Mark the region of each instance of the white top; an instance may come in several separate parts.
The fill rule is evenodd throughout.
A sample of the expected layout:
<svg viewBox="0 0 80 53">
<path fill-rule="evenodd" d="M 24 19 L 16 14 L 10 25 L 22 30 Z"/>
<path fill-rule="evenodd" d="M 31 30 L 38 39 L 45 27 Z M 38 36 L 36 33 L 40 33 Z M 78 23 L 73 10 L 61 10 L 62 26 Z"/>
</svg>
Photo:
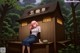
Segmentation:
<svg viewBox="0 0 80 53">
<path fill-rule="evenodd" d="M 38 33 L 41 32 L 41 28 L 42 27 L 38 26 L 37 27 L 32 29 L 31 32 L 31 34 L 37 36 Z"/>
</svg>

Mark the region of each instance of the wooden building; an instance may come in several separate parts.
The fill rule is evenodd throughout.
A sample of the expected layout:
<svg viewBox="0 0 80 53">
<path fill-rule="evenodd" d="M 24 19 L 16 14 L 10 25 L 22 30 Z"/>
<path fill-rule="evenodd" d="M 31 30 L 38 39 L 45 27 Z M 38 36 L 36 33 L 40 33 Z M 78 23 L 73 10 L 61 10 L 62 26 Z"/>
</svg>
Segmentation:
<svg viewBox="0 0 80 53">
<path fill-rule="evenodd" d="M 36 20 L 39 24 L 41 27 L 41 38 L 42 40 L 46 39 L 51 42 L 54 42 L 56 39 L 56 41 L 60 41 L 65 40 L 64 31 L 64 27 L 63 18 L 61 12 L 60 7 L 58 3 L 53 3 L 55 4 L 49 4 L 42 6 L 36 7 L 38 8 L 34 8 L 27 10 L 25 10 L 22 16 L 19 20 L 20 24 L 21 24 L 19 30 L 19 36 L 20 34 L 19 39 L 22 40 L 29 35 L 29 31 L 30 33 L 29 28 L 30 23 L 32 20 Z"/>
<path fill-rule="evenodd" d="M 52 46 L 54 46 L 53 49 L 55 51 L 56 50 L 56 42 L 60 42 L 60 41 L 63 41 L 66 40 L 66 37 L 65 37 L 65 32 L 64 32 L 64 20 L 62 14 L 61 13 L 60 7 L 58 2 L 53 4 L 46 4 L 46 5 L 39 6 L 40 7 L 32 8 L 32 9 L 26 10 L 24 12 L 21 18 L 17 21 L 20 22 L 20 27 L 19 27 L 19 40 L 21 41 L 25 38 L 30 34 L 29 25 L 30 25 L 30 23 L 32 20 L 36 20 L 39 24 L 41 26 L 41 39 L 43 41 L 43 40 L 48 40 L 48 42 L 50 42 L 54 44 Z M 12 46 L 8 46 L 8 51 L 9 51 L 10 47 L 12 47 L 13 46 L 13 47 L 16 47 L 16 44 L 21 42 L 17 42 L 17 43 L 14 42 L 14 43 L 12 43 Z M 38 53 L 45 53 L 45 51 L 42 52 L 42 51 L 40 52 L 39 51 L 41 50 L 39 47 L 40 50 L 37 51 L 35 50 L 35 52 L 32 52 L 32 53 L 37 53 L 38 52 Z M 51 53 L 51 52 L 46 52 L 46 53 Z M 8 45 L 10 44 L 11 45 L 11 43 L 9 43 Z M 50 43 L 47 44 L 50 45 Z M 17 45 L 17 47 L 20 45 Z M 13 46 L 13 45 L 15 45 L 15 46 Z M 13 50 L 15 50 L 14 48 Z M 14 43 L 16 43 L 14 44 Z M 16 49 L 16 50 L 18 50 Z M 44 44 L 43 44 L 44 45 Z M 38 47 L 38 46 L 37 46 Z M 50 46 L 51 47 L 51 46 Z M 54 49 L 55 48 L 55 49 Z M 15 52 L 16 53 L 16 52 Z M 18 53 L 19 53 L 19 52 Z"/>
</svg>

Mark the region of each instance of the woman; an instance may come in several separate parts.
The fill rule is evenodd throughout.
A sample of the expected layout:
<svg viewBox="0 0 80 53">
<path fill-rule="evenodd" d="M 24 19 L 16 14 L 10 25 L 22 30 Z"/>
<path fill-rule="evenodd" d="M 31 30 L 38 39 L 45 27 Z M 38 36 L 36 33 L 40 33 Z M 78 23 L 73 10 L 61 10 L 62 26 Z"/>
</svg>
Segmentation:
<svg viewBox="0 0 80 53">
<path fill-rule="evenodd" d="M 37 39 L 40 34 L 41 30 L 41 28 L 38 23 L 39 22 L 33 21 L 32 20 L 30 27 L 30 35 L 22 41 L 22 46 L 23 44 L 22 49 L 22 53 L 24 53 L 25 47 L 26 45 L 27 47 L 27 49 L 28 53 L 30 53 L 30 48 L 31 44 L 33 44 Z M 42 43 L 40 39 L 41 38 L 38 39 L 40 43 Z"/>
</svg>

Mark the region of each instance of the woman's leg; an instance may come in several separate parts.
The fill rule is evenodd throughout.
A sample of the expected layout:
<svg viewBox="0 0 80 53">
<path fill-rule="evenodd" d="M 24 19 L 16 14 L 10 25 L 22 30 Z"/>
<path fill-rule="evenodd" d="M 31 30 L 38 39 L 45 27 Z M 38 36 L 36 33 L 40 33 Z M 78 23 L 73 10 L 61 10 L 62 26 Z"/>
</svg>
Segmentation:
<svg viewBox="0 0 80 53">
<path fill-rule="evenodd" d="M 24 39 L 22 43 L 24 43 L 22 44 L 27 46 L 27 49 L 28 53 L 30 53 L 30 45 L 35 42 L 36 38 L 36 36 L 32 35 L 34 36 L 29 36 L 28 38 Z M 25 49 L 23 46 L 23 50 Z M 25 51 L 23 51 L 23 52 L 24 52 Z"/>
<path fill-rule="evenodd" d="M 27 49 L 28 53 L 31 53 L 30 49 L 30 45 L 34 43 L 36 40 L 36 36 L 33 35 L 33 36 L 28 39 L 27 38 L 26 44 L 27 42 Z"/>
<path fill-rule="evenodd" d="M 28 53 L 30 53 L 30 47 L 28 45 L 27 48 Z"/>
<path fill-rule="evenodd" d="M 22 53 L 24 53 L 25 49 L 25 46 L 23 44 L 22 49 Z"/>
</svg>

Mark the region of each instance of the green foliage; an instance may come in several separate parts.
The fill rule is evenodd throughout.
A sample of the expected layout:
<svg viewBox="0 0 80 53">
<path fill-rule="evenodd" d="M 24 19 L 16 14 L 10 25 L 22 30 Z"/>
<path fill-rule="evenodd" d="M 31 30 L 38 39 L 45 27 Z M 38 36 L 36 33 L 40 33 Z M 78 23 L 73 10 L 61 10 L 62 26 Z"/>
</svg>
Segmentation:
<svg viewBox="0 0 80 53">
<path fill-rule="evenodd" d="M 0 5 L 5 3 L 7 1 L 5 0 L 0 0 Z"/>
<path fill-rule="evenodd" d="M 71 10 L 72 11 L 70 4 L 71 3 L 65 3 L 64 0 L 60 0 L 61 11 L 65 21 L 64 22 L 65 28 L 65 32 L 67 36 L 68 39 L 72 39 L 71 38 L 73 31 L 73 18 Z M 77 24 L 78 30 L 79 28 L 80 22 L 79 24 L 80 18 L 78 17 L 80 17 L 79 13 L 80 15 L 80 8 L 79 10 L 80 6 L 80 3 L 75 9 L 76 15 L 77 19 L 76 17 L 78 25 Z M 77 31 L 79 32 L 79 30 Z M 80 35 L 79 34 L 79 36 L 80 36 Z"/>
<path fill-rule="evenodd" d="M 0 0 L 0 21 L 1 19 L 0 24 L 0 33 L 1 31 L 0 36 L 0 46 L 5 46 L 6 42 L 10 40 L 16 40 L 18 36 L 19 24 L 18 22 L 15 22 L 17 21 L 15 20 L 20 18 L 20 16 L 21 15 L 17 14 L 21 12 L 18 12 L 22 10 L 22 7 L 18 5 L 18 4 L 17 0 Z M 15 14 L 15 12 L 16 12 L 16 13 Z"/>
<path fill-rule="evenodd" d="M 42 0 L 40 5 L 51 3 L 54 3 L 58 0 Z"/>
<path fill-rule="evenodd" d="M 7 11 L 8 11 L 14 8 L 17 10 L 22 10 L 22 7 L 19 5 L 17 0 L 0 0 L 0 9 L 3 13 L 5 9 Z"/>
<path fill-rule="evenodd" d="M 26 9 L 29 9 L 34 7 L 34 5 L 26 5 Z"/>
<path fill-rule="evenodd" d="M 17 14 L 13 13 L 9 13 L 6 17 L 3 22 L 3 26 L 2 35 L 0 37 L 2 40 L 2 42 L 0 42 L 1 43 L 0 46 L 2 45 L 5 46 L 7 41 L 13 40 L 17 40 L 17 39 L 19 35 L 18 31 L 19 33 L 18 29 L 19 31 L 19 24 L 20 23 L 16 22 L 16 18 L 17 20 L 20 16 Z"/>
<path fill-rule="evenodd" d="M 34 8 L 35 6 L 31 4 L 29 5 L 25 5 L 27 6 L 23 7 L 23 10 L 28 9 Z"/>
<path fill-rule="evenodd" d="M 73 18 L 71 10 L 72 11 L 70 4 L 71 3 L 65 3 L 64 0 L 60 0 L 61 11 L 65 21 L 64 20 L 65 29 L 65 33 L 67 37 L 67 39 L 68 39 L 72 40 L 73 38 L 73 30 L 74 32 L 73 25 Z M 70 45 L 66 46 L 66 48 L 63 48 L 58 51 L 58 53 L 80 53 L 80 45 L 76 45 L 76 46 L 72 44 L 68 44 Z M 77 30 L 78 34 L 76 34 L 78 40 L 80 40 L 80 29 L 79 31 L 80 27 L 80 14 L 79 16 L 80 12 L 80 4 L 78 4 L 78 5 L 75 9 L 76 16 L 77 24 Z"/>
<path fill-rule="evenodd" d="M 6 17 L 4 21 L 3 22 L 3 30 L 1 31 L 3 31 L 1 36 L 0 37 L 2 40 L 2 42 L 0 39 L 0 44 L 1 42 L 0 46 L 3 45 L 1 46 L 5 46 L 8 41 L 14 40 L 18 40 L 19 32 L 18 34 L 19 30 L 19 23 L 15 21 L 20 18 L 20 15 L 18 14 L 13 13 L 9 13 Z"/>
<path fill-rule="evenodd" d="M 10 13 L 6 16 L 12 16 L 10 17 L 15 16 L 17 17 L 15 18 L 20 18 L 20 15 L 15 13 Z M 7 18 L 6 18 L 6 19 L 10 20 Z"/>
<path fill-rule="evenodd" d="M 61 48 L 63 49 L 58 50 L 58 53 L 80 53 L 80 46 L 79 45 L 75 46 L 73 44 L 69 44 L 66 48 Z"/>
</svg>

